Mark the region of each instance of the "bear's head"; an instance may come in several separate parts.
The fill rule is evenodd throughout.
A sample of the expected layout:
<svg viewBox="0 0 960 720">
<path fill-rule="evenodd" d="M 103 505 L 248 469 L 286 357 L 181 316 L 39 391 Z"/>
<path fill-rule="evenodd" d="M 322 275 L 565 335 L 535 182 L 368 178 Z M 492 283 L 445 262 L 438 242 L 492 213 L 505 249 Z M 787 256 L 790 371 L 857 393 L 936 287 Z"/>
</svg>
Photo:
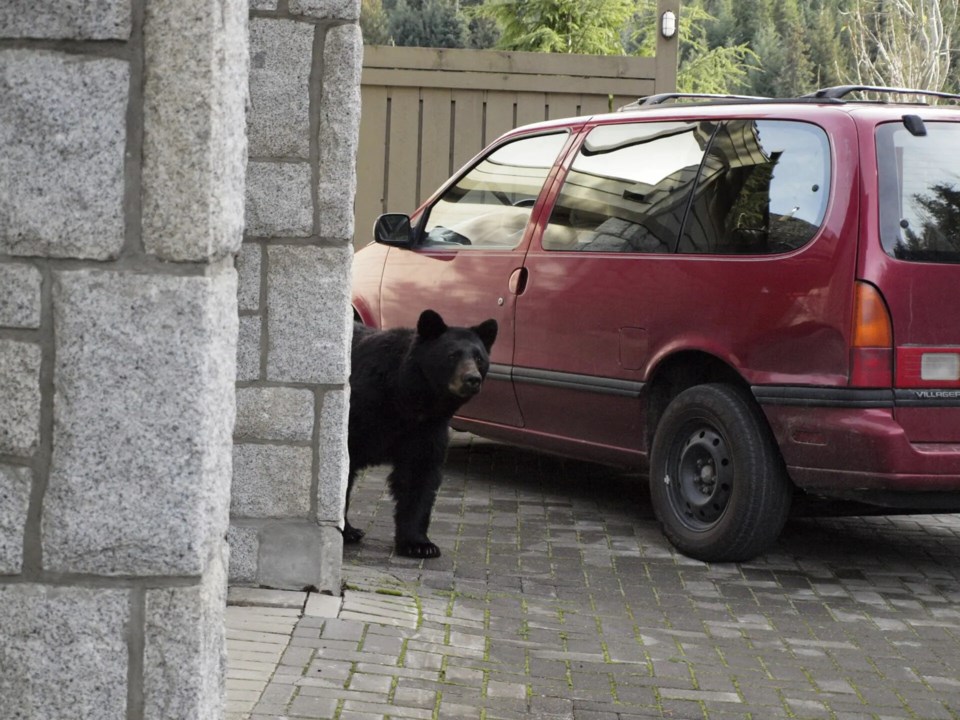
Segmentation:
<svg viewBox="0 0 960 720">
<path fill-rule="evenodd" d="M 437 392 L 445 393 L 464 402 L 479 392 L 489 367 L 489 354 L 497 335 L 498 327 L 496 320 L 490 319 L 472 327 L 449 327 L 437 312 L 427 309 L 421 314 L 417 324 L 415 353 L 418 365 L 426 378 Z"/>
</svg>

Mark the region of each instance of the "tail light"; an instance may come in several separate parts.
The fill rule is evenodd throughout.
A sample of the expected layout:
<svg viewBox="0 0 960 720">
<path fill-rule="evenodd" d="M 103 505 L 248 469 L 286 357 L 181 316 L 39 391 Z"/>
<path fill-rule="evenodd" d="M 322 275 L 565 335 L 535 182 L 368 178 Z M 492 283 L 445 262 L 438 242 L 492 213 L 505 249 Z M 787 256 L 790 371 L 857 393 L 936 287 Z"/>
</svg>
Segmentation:
<svg viewBox="0 0 960 720">
<path fill-rule="evenodd" d="M 960 347 L 926 347 L 906 346 L 897 349 L 897 361 L 896 386 L 903 388 L 922 388 L 926 387 L 949 388 L 960 388 Z"/>
<path fill-rule="evenodd" d="M 893 349 L 892 326 L 889 312 L 881 294 L 874 286 L 858 281 L 855 286 L 855 296 L 851 350 L 850 385 L 858 387 L 891 387 L 893 379 Z"/>
</svg>

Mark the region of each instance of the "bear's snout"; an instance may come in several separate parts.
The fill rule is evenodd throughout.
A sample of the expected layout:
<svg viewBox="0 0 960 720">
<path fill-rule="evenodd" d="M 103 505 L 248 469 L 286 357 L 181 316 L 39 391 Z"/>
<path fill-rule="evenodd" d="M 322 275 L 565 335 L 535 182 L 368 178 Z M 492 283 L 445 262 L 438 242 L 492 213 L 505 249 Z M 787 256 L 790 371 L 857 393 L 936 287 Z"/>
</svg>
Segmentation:
<svg viewBox="0 0 960 720">
<path fill-rule="evenodd" d="M 478 371 L 463 377 L 463 386 L 472 394 L 474 394 L 479 391 L 482 381 L 482 379 Z"/>
<path fill-rule="evenodd" d="M 462 361 L 457 368 L 452 381 L 448 387 L 451 393 L 459 397 L 468 398 L 472 397 L 480 391 L 483 381 L 483 377 L 475 361 Z"/>
</svg>

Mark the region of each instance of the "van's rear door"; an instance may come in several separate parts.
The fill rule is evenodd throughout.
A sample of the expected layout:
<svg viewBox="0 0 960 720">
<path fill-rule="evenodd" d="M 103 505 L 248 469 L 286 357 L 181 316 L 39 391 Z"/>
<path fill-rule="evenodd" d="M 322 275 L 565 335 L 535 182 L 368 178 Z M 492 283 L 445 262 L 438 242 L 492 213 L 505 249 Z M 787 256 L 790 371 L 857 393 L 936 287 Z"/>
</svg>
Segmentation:
<svg viewBox="0 0 960 720">
<path fill-rule="evenodd" d="M 960 443 L 960 164 L 960 115 L 949 119 L 928 111 L 919 126 L 914 120 L 900 120 L 877 124 L 874 135 L 877 163 L 878 211 L 865 217 L 863 278 L 877 286 L 887 303 L 893 326 L 895 415 L 911 442 Z"/>
</svg>

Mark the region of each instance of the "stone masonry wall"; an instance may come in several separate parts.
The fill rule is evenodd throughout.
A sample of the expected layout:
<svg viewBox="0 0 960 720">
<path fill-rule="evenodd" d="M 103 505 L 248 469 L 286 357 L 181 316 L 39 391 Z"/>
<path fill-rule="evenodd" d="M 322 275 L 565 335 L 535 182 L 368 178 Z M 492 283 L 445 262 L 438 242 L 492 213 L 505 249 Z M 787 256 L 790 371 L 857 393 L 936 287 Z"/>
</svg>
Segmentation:
<svg viewBox="0 0 960 720">
<path fill-rule="evenodd" d="M 0 716 L 34 720 L 70 718 L 127 719 L 216 718 L 222 715 L 225 644 L 223 634 L 236 367 L 237 281 L 232 255 L 240 249 L 245 181 L 248 13 L 247 0 L 3 0 L 0 4 L 0 639 Z"/>
<path fill-rule="evenodd" d="M 342 552 L 341 526 L 347 467 L 346 438 L 351 317 L 349 285 L 353 230 L 353 207 L 359 127 L 362 39 L 358 24 L 360 0 L 252 0 L 250 19 L 250 96 L 245 238 L 238 260 L 240 316 L 233 488 L 231 506 L 231 582 L 289 589 L 313 588 L 339 595 Z"/>
</svg>

